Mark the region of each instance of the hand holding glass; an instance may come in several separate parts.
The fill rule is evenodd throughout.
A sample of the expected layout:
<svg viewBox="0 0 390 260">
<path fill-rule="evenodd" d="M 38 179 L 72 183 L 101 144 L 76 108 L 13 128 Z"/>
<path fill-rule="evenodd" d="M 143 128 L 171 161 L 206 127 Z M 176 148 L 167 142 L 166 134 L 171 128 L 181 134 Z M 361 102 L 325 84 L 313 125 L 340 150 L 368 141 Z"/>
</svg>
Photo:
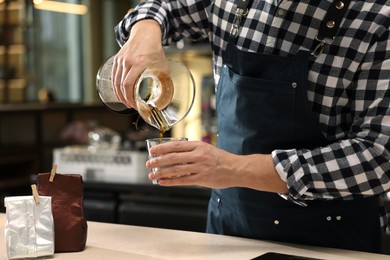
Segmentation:
<svg viewBox="0 0 390 260">
<path fill-rule="evenodd" d="M 178 61 L 166 59 L 162 59 L 153 62 L 146 67 L 136 82 L 134 89 L 134 98 L 137 106 L 136 109 L 145 122 L 164 132 L 168 130 L 174 125 L 181 121 L 189 112 L 193 104 L 195 96 L 195 83 L 192 74 L 184 64 Z M 111 110 L 120 113 L 127 113 L 131 110 L 117 99 L 114 93 L 111 80 L 111 75 L 114 59 L 112 55 L 100 68 L 97 75 L 96 83 L 98 94 L 102 102 Z"/>
<path fill-rule="evenodd" d="M 169 137 L 165 138 L 156 138 L 148 139 L 146 140 L 149 157 L 149 159 L 157 157 L 157 156 L 152 155 L 150 152 L 150 148 L 156 145 L 168 142 L 175 141 L 188 141 L 188 139 L 186 138 L 182 138 Z M 152 168 L 152 172 L 154 173 L 158 171 L 160 169 L 158 168 Z M 158 184 L 158 181 L 155 181 L 154 179 L 153 184 Z"/>
</svg>

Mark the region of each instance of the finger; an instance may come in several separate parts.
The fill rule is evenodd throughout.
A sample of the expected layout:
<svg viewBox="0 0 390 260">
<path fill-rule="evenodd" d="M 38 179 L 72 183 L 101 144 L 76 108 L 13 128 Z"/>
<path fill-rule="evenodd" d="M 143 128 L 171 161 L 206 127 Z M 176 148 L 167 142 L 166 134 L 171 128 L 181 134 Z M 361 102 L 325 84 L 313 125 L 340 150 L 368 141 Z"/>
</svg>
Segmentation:
<svg viewBox="0 0 390 260">
<path fill-rule="evenodd" d="M 132 66 L 129 71 L 125 74 L 123 74 L 122 83 L 121 87 L 124 98 L 124 103 L 128 106 L 136 108 L 136 104 L 134 98 L 134 91 L 137 79 L 138 79 L 143 70 L 143 67 L 137 66 Z"/>
<path fill-rule="evenodd" d="M 154 172 L 150 172 L 148 175 L 149 180 L 150 180 L 154 183 L 158 183 L 158 179 L 155 177 L 155 173 Z"/>
<path fill-rule="evenodd" d="M 121 84 L 122 72 L 122 67 L 120 64 L 119 58 L 115 57 L 114 60 L 112 74 L 112 82 L 114 93 L 116 97 L 118 100 L 119 101 L 123 103 L 124 101 L 123 92 L 122 94 L 121 88 Z"/>
<path fill-rule="evenodd" d="M 181 172 L 191 172 L 189 167 L 191 167 L 193 160 L 190 154 L 191 153 L 184 152 L 180 152 L 182 153 L 170 153 L 165 155 L 161 155 L 153 158 L 147 161 L 146 163 L 146 167 L 149 168 L 161 168 L 161 173 L 162 171 L 163 176 L 168 176 L 168 174 L 176 175 L 180 173 Z"/>
<path fill-rule="evenodd" d="M 150 149 L 150 153 L 154 155 L 162 155 L 177 152 L 175 153 L 193 151 L 197 146 L 197 142 L 191 141 L 171 141 L 169 142 L 164 143 L 151 147 Z"/>
<path fill-rule="evenodd" d="M 196 173 L 196 169 L 189 164 L 184 164 L 180 165 L 173 165 L 165 167 L 160 167 L 158 171 L 153 172 L 150 177 L 154 180 L 158 180 L 168 178 L 175 178 L 181 176 L 185 176 Z"/>
<path fill-rule="evenodd" d="M 116 65 L 115 58 L 113 61 L 111 75 L 111 82 L 114 94 L 117 95 L 116 82 L 116 75 L 118 68 L 117 63 Z"/>
<path fill-rule="evenodd" d="M 190 174 L 188 175 L 184 175 L 172 178 L 166 178 L 160 179 L 158 180 L 158 184 L 162 186 L 190 186 L 197 185 L 197 181 L 198 177 L 196 174 Z"/>
</svg>

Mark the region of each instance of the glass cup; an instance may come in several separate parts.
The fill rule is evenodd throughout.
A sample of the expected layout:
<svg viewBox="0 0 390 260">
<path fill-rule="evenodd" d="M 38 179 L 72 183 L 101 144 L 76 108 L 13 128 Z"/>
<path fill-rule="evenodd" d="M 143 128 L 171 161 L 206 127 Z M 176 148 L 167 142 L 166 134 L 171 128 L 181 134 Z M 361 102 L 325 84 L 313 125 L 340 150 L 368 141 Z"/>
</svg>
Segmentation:
<svg viewBox="0 0 390 260">
<path fill-rule="evenodd" d="M 188 141 L 188 139 L 186 138 L 168 137 L 164 137 L 166 138 L 157 138 L 147 139 L 146 141 L 149 157 L 149 159 L 157 157 L 158 156 L 151 155 L 150 150 L 150 148 L 156 145 L 168 142 L 175 141 Z M 154 173 L 158 171 L 160 169 L 158 168 L 152 168 L 152 172 Z M 153 179 L 153 184 L 158 184 L 158 181 L 154 180 Z"/>
<path fill-rule="evenodd" d="M 183 63 L 178 61 L 167 59 L 161 59 L 153 62 L 146 67 L 137 80 L 134 89 L 134 98 L 137 106 L 136 109 L 145 122 L 163 132 L 167 131 L 174 125 L 181 121 L 189 112 L 193 104 L 195 96 L 195 82 L 191 73 Z M 111 110 L 120 113 L 129 113 L 133 112 L 117 99 L 114 93 L 111 81 L 111 75 L 114 59 L 113 55 L 102 65 L 97 74 L 96 81 L 96 85 L 99 97 L 104 104 Z"/>
</svg>

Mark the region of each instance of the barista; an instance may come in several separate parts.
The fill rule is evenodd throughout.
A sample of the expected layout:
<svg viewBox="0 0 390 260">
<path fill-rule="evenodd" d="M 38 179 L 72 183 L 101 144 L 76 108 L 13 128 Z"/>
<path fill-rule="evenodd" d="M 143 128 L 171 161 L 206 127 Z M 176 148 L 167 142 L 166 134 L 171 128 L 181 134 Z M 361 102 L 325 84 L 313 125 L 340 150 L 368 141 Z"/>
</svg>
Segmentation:
<svg viewBox="0 0 390 260">
<path fill-rule="evenodd" d="M 149 176 L 151 180 L 158 180 L 161 186 L 198 185 L 213 188 L 208 214 L 207 232 L 254 238 L 375 252 L 380 252 L 381 236 L 387 225 L 380 195 L 390 189 L 390 108 L 389 88 L 390 82 L 390 1 L 333 1 L 211 0 L 146 0 L 125 16 L 116 28 L 117 41 L 123 46 L 116 56 L 116 65 L 113 70 L 114 90 L 119 100 L 129 107 L 135 107 L 133 96 L 133 85 L 143 66 L 153 60 L 165 57 L 162 45 L 185 37 L 193 40 L 209 39 L 213 53 L 214 71 L 217 88 L 218 147 L 196 141 L 167 143 L 152 148 L 151 152 L 160 157 L 147 161 L 147 168 L 162 167 L 160 171 Z"/>
</svg>

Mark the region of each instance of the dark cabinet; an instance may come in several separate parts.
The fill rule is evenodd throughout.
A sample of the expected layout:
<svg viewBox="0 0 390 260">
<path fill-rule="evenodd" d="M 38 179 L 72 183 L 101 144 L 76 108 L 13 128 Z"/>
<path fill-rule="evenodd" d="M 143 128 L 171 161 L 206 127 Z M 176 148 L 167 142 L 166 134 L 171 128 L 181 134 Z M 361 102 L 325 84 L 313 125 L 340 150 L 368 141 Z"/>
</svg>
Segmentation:
<svg viewBox="0 0 390 260">
<path fill-rule="evenodd" d="M 162 187 L 157 185 L 147 184 L 124 184 L 94 183 L 86 182 L 84 188 L 85 192 L 84 196 L 85 212 L 88 220 L 124 224 L 165 228 L 204 232 L 206 225 L 208 200 L 210 195 L 210 189 L 195 187 Z"/>
</svg>

